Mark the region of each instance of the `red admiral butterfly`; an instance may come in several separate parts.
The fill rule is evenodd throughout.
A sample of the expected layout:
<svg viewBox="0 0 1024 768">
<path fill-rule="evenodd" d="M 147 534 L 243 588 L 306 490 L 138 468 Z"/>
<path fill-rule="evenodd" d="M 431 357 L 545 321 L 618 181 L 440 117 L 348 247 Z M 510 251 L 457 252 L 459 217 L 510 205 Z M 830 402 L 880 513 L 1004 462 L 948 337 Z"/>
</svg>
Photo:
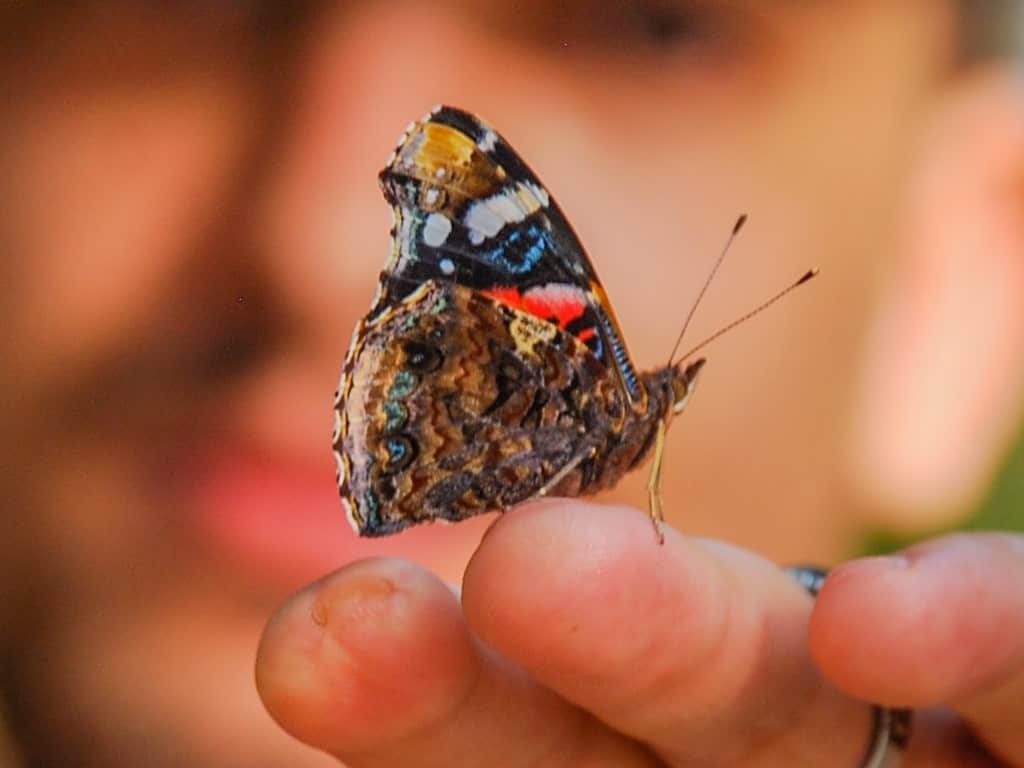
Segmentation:
<svg viewBox="0 0 1024 768">
<path fill-rule="evenodd" d="M 353 527 L 363 536 L 384 536 L 425 521 L 455 521 L 539 496 L 588 494 L 611 486 L 655 450 L 649 488 L 650 513 L 660 534 L 659 476 L 665 429 L 691 396 L 704 359 L 639 373 L 632 363 L 608 299 L 590 261 L 562 211 L 520 156 L 489 125 L 462 110 L 441 106 L 408 128 L 379 178 L 385 198 L 393 207 L 392 250 L 368 316 L 356 327 L 336 396 L 333 444 L 338 463 L 340 491 Z"/>
</svg>

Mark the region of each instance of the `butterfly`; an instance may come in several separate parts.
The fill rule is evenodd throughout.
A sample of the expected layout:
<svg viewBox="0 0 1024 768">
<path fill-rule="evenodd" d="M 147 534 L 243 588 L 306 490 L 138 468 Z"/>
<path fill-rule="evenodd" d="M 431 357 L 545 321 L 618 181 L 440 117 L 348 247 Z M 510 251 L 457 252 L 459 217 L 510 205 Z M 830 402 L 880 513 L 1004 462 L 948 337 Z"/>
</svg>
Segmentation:
<svg viewBox="0 0 1024 768">
<path fill-rule="evenodd" d="M 408 126 L 378 179 L 393 213 L 392 244 L 370 311 L 355 329 L 335 398 L 333 446 L 338 464 L 339 490 L 351 524 L 361 536 L 383 536 L 426 521 L 455 521 L 545 495 L 577 496 L 606 489 L 654 453 L 648 489 L 651 518 L 661 535 L 660 472 L 666 428 L 692 396 L 704 358 L 640 373 L 633 364 L 610 303 L 591 262 L 563 212 L 521 157 L 486 122 L 460 109 L 442 105 Z"/>
</svg>

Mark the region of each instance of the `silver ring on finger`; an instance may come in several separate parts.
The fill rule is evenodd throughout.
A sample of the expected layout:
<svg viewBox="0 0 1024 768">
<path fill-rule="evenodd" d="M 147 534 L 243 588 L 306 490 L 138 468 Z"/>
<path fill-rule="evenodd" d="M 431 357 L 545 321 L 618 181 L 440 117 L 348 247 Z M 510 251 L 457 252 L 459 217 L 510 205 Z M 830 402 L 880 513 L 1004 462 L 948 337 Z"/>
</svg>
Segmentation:
<svg viewBox="0 0 1024 768">
<path fill-rule="evenodd" d="M 912 711 L 908 709 L 895 709 L 874 705 L 873 710 L 873 729 L 861 768 L 898 768 L 901 764 L 911 732 Z M 795 566 L 784 570 L 813 597 L 817 596 L 827 576 L 827 570 L 811 566 Z"/>
</svg>

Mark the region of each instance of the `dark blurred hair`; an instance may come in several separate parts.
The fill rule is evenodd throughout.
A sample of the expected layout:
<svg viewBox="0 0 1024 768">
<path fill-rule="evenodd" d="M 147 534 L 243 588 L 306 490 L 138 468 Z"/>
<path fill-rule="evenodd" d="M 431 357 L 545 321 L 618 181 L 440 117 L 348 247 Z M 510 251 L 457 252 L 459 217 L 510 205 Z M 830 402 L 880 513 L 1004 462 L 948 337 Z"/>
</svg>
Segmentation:
<svg viewBox="0 0 1024 768">
<path fill-rule="evenodd" d="M 960 10 L 964 31 L 962 50 L 963 56 L 968 61 L 985 60 L 1024 55 L 1024 0 L 960 0 Z"/>
</svg>

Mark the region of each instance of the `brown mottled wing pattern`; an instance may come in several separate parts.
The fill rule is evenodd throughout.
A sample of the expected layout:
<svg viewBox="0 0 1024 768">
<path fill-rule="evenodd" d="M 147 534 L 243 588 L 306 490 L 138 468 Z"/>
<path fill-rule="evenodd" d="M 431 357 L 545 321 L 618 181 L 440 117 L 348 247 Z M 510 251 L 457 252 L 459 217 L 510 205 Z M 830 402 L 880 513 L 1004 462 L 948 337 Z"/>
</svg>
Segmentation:
<svg viewBox="0 0 1024 768">
<path fill-rule="evenodd" d="M 342 482 L 341 493 L 353 525 L 362 535 L 386 535 L 416 523 L 436 519 L 454 521 L 530 498 L 566 464 L 593 434 L 608 435 L 611 421 L 624 421 L 629 406 L 618 384 L 582 341 L 558 327 L 459 284 L 430 281 L 359 325 L 338 393 L 335 447 Z M 597 465 L 584 461 L 553 490 L 570 495 L 593 483 Z"/>
</svg>

